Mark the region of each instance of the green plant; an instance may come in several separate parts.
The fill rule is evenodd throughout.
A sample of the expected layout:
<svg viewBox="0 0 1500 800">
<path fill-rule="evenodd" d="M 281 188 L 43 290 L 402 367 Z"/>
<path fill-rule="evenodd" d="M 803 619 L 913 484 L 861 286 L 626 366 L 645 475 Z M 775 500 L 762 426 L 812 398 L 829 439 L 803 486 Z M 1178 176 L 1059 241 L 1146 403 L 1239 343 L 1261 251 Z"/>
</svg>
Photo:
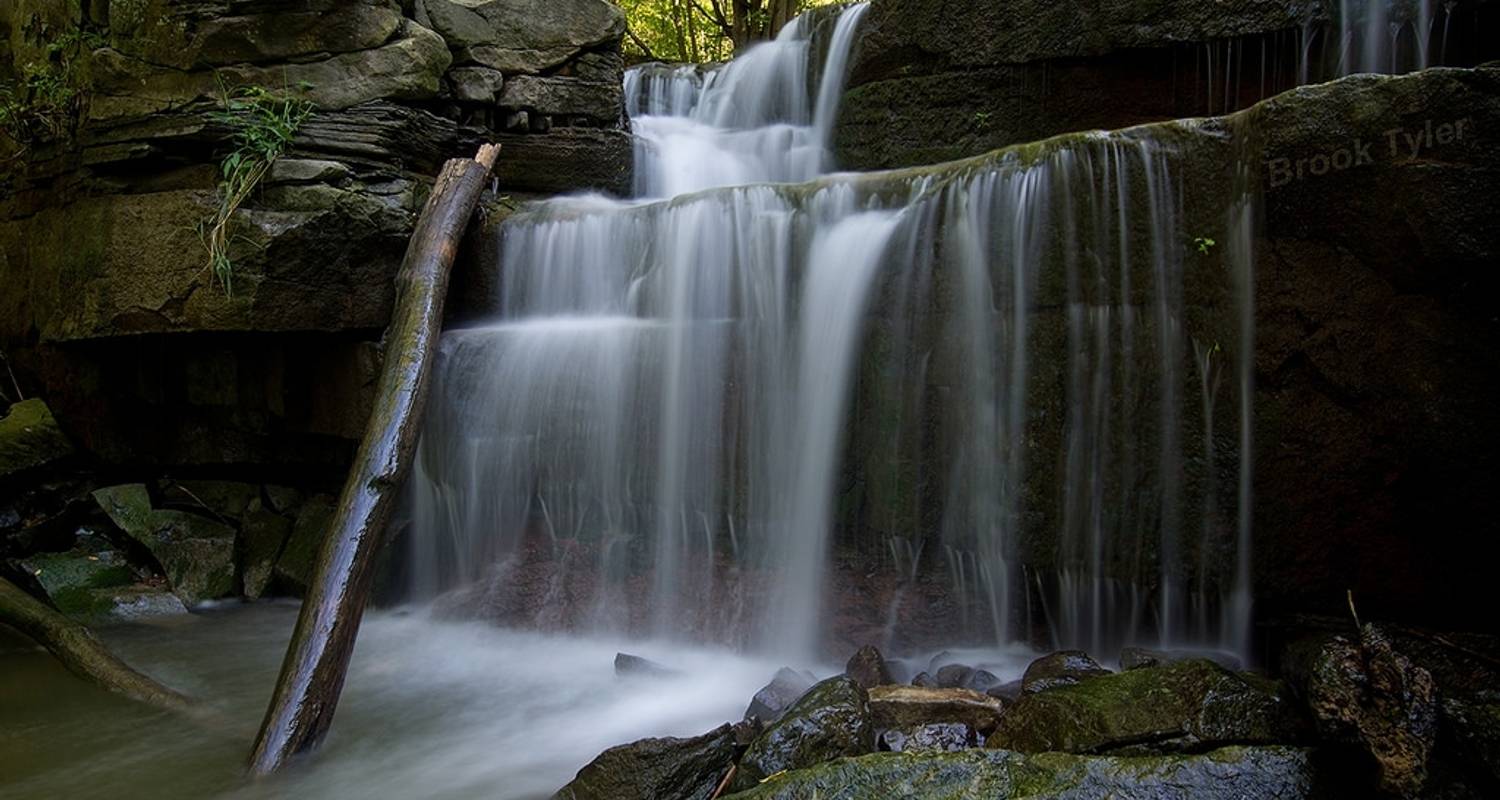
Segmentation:
<svg viewBox="0 0 1500 800">
<path fill-rule="evenodd" d="M 87 70 L 83 67 L 84 54 L 106 44 L 99 34 L 74 28 L 58 36 L 44 47 L 42 60 L 29 62 L 21 66 L 19 80 L 0 84 L 0 131 L 23 151 L 37 141 L 59 138 L 71 132 L 88 85 Z"/>
<path fill-rule="evenodd" d="M 291 143 L 297 131 L 313 110 L 308 101 L 273 92 L 261 86 L 248 86 L 230 90 L 221 85 L 222 110 L 214 117 L 231 129 L 234 147 L 220 162 L 216 213 L 200 225 L 200 235 L 208 252 L 207 268 L 212 270 L 227 295 L 232 295 L 232 271 L 230 223 L 235 213 Z"/>
<path fill-rule="evenodd" d="M 1193 244 L 1200 254 L 1207 255 L 1217 244 L 1215 240 L 1211 238 L 1202 237 L 1198 237 L 1193 240 Z"/>
</svg>

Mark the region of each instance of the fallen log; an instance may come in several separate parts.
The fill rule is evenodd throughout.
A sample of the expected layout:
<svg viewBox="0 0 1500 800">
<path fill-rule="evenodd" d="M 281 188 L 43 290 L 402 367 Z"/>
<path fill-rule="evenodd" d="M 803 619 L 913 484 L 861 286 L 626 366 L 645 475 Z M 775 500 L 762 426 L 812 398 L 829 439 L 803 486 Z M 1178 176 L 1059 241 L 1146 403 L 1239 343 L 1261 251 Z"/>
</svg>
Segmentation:
<svg viewBox="0 0 1500 800">
<path fill-rule="evenodd" d="M 0 623 L 12 627 L 43 646 L 71 672 L 106 689 L 145 703 L 180 712 L 192 711 L 196 705 L 191 699 L 161 684 L 127 665 L 96 639 L 89 629 L 36 599 L 7 579 L 0 577 Z"/>
<path fill-rule="evenodd" d="M 483 145 L 474 159 L 452 159 L 443 166 L 415 228 L 397 278 L 397 297 L 384 342 L 385 362 L 366 432 L 319 553 L 278 680 L 250 758 L 250 772 L 261 776 L 278 770 L 292 756 L 315 747 L 328 730 L 337 705 L 374 572 L 375 558 L 411 462 L 428 393 L 432 359 L 440 331 L 447 285 L 458 245 L 498 155 L 499 145 Z"/>
</svg>

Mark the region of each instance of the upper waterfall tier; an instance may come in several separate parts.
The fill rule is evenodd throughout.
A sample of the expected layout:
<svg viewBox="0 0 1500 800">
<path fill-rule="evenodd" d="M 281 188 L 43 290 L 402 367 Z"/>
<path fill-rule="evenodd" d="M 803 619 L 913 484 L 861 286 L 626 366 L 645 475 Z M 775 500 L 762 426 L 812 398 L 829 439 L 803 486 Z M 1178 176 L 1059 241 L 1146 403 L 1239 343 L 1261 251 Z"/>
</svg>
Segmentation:
<svg viewBox="0 0 1500 800">
<path fill-rule="evenodd" d="M 858 25 L 868 6 L 862 2 L 838 13 L 824 47 L 819 28 L 827 16 L 806 13 L 785 27 L 775 40 L 755 46 L 721 67 L 646 65 L 627 70 L 625 81 L 626 105 L 636 137 L 636 195 L 646 197 L 668 197 L 708 188 L 766 182 L 801 182 L 826 172 L 831 165 L 828 146 Z"/>
</svg>

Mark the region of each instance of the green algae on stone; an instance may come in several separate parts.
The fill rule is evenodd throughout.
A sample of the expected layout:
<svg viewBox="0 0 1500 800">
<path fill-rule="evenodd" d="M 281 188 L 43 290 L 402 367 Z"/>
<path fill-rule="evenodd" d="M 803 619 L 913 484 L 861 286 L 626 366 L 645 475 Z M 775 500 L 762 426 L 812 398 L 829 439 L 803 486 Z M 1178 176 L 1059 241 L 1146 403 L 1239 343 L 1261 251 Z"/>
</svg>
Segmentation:
<svg viewBox="0 0 1500 800">
<path fill-rule="evenodd" d="M 273 574 L 279 584 L 285 584 L 285 588 L 299 592 L 304 591 L 311 577 L 321 544 L 328 532 L 335 510 L 335 501 L 330 495 L 314 495 L 305 502 L 298 514 L 289 538 L 276 561 Z"/>
<path fill-rule="evenodd" d="M 72 452 L 72 445 L 61 431 L 48 406 L 40 398 L 31 398 L 13 404 L 7 415 L 0 419 L 0 477 L 10 475 L 57 460 Z"/>
<path fill-rule="evenodd" d="M 95 554 L 75 551 L 66 553 L 43 553 L 34 555 L 21 562 L 21 566 L 39 583 L 57 609 L 70 616 L 88 618 L 107 613 L 112 605 L 107 598 L 100 596 L 95 590 L 129 585 L 135 581 L 135 573 L 113 552 Z"/>
<path fill-rule="evenodd" d="M 1031 753 L 1044 752 L 1144 754 L 1193 750 L 1228 744 L 1290 743 L 1300 738 L 1300 720 L 1289 698 L 1285 697 L 1274 682 L 1231 672 L 1204 658 L 1097 677 L 1080 683 L 1025 695 L 1007 711 L 986 746 Z"/>
<path fill-rule="evenodd" d="M 1083 756 L 1060 753 L 1028 755 L 1002 750 L 973 750 L 949 753 L 882 753 L 841 759 L 775 776 L 725 800 L 882 800 L 899 797 L 908 800 L 1012 800 L 1054 798 L 1073 800 L 1237 800 L 1248 797 L 1293 800 L 1321 797 L 1308 751 L 1283 747 L 1229 747 L 1203 754 L 1142 757 Z"/>
</svg>

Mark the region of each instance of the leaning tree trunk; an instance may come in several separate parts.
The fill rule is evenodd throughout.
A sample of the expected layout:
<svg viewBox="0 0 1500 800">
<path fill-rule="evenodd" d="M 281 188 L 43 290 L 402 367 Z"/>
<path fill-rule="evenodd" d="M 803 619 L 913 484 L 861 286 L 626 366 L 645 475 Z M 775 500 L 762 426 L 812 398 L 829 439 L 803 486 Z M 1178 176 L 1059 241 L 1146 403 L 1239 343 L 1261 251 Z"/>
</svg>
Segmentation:
<svg viewBox="0 0 1500 800">
<path fill-rule="evenodd" d="M 99 642 L 85 626 L 61 614 L 30 595 L 5 578 L 0 577 L 0 624 L 9 625 L 44 646 L 68 669 L 79 676 L 103 687 L 143 702 L 176 711 L 187 711 L 196 707 L 189 698 L 160 684 L 124 663 Z"/>
<path fill-rule="evenodd" d="M 411 461 L 422 418 L 450 272 L 459 243 L 500 149 L 498 145 L 483 145 L 474 160 L 456 159 L 446 162 L 417 223 L 397 279 L 397 298 L 384 344 L 385 360 L 374 406 L 358 454 L 323 543 L 271 701 L 251 755 L 250 772 L 263 775 L 279 769 L 289 757 L 316 746 L 331 724 L 372 580 L 376 555 Z"/>
</svg>

